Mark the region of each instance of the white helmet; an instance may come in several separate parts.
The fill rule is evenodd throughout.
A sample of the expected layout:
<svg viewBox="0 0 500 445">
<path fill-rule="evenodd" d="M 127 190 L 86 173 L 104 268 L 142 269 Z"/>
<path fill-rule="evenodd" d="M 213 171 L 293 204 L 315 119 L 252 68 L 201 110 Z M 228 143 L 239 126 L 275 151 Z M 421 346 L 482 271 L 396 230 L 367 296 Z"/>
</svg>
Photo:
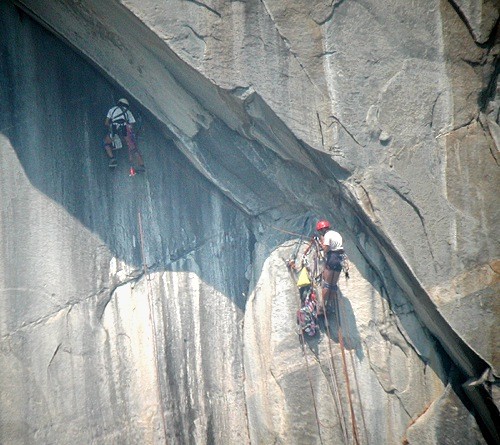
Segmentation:
<svg viewBox="0 0 500 445">
<path fill-rule="evenodd" d="M 127 99 L 126 98 L 122 98 L 118 100 L 118 104 L 121 104 L 126 106 L 129 107 L 129 103 Z"/>
</svg>

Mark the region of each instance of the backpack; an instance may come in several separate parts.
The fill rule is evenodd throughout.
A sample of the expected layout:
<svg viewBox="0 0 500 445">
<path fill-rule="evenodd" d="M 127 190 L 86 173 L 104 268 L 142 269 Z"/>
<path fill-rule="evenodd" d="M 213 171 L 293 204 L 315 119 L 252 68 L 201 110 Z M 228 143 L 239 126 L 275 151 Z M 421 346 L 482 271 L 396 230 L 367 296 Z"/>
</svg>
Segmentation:
<svg viewBox="0 0 500 445">
<path fill-rule="evenodd" d="M 300 329 L 309 336 L 314 336 L 318 330 L 317 317 L 317 302 L 315 293 L 310 286 L 304 286 L 299 289 L 300 293 L 301 307 L 297 312 L 297 323 Z"/>
</svg>

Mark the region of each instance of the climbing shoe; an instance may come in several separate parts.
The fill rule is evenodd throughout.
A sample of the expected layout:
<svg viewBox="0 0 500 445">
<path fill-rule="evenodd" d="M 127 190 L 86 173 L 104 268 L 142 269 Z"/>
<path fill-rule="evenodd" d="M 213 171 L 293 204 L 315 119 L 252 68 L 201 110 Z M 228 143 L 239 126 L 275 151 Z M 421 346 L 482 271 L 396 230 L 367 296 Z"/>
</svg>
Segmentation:
<svg viewBox="0 0 500 445">
<path fill-rule="evenodd" d="M 109 164 L 108 164 L 110 168 L 113 168 L 117 166 L 117 162 L 116 157 L 115 159 L 114 157 L 109 160 Z"/>
</svg>

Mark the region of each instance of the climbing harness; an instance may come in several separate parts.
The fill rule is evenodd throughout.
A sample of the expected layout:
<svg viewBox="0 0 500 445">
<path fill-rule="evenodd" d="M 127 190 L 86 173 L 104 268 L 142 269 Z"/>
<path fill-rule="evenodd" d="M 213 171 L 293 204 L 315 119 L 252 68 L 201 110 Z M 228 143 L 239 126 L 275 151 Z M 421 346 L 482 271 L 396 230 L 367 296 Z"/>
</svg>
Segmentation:
<svg viewBox="0 0 500 445">
<path fill-rule="evenodd" d="M 115 116 L 113 111 L 111 118 L 111 133 L 110 135 L 112 139 L 116 135 L 122 136 L 126 136 L 126 127 L 129 123 L 127 113 L 129 111 L 118 105 L 117 108 L 122 112 Z M 115 110 L 116 112 L 116 107 Z"/>
</svg>

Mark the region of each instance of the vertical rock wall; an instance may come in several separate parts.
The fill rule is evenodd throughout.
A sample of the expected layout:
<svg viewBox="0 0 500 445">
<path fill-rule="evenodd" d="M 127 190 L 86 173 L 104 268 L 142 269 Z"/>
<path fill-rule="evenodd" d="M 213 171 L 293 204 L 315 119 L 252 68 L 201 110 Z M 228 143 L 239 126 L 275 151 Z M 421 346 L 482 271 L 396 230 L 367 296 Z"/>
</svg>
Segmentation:
<svg viewBox="0 0 500 445">
<path fill-rule="evenodd" d="M 0 443 L 352 443 L 443 443 L 443 436 L 464 444 L 495 440 L 484 409 L 484 390 L 477 404 L 460 390 L 465 379 L 490 369 L 487 380 L 494 380 L 498 244 L 496 208 L 498 113 L 495 92 L 497 53 L 494 2 L 482 2 L 483 10 L 465 2 L 427 1 L 408 9 L 403 2 L 284 2 L 86 1 L 17 1 L 99 67 L 98 72 L 8 1 L 1 2 L 1 187 L 1 282 Z M 298 247 L 291 233 L 309 233 L 316 217 L 329 217 L 345 238 L 352 265 L 350 283 L 341 282 L 340 314 L 342 333 L 334 317 L 302 350 L 296 332 L 297 291 L 282 262 Z M 148 167 L 147 175 L 129 179 L 124 152 L 116 172 L 108 172 L 101 147 L 103 115 L 117 98 L 132 94 L 133 109 L 144 118 L 139 139 Z M 107 83 L 101 71 L 126 89 Z"/>
<path fill-rule="evenodd" d="M 1 217 L 0 304 L 1 334 L 0 377 L 1 387 L 0 442 L 5 444 L 46 443 L 230 443 L 236 440 L 247 441 L 243 388 L 242 337 L 241 324 L 248 281 L 240 272 L 249 262 L 253 243 L 245 215 L 198 173 L 145 114 L 138 141 L 147 161 L 148 175 L 129 178 L 126 151 L 118 153 L 118 170 L 109 172 L 101 141 L 104 134 L 103 119 L 109 105 L 124 93 L 111 86 L 94 68 L 24 14 L 4 2 L 1 6 L 2 51 L 1 78 Z M 145 280 L 141 249 L 150 274 Z M 143 240 L 138 225 L 141 217 Z"/>
</svg>

